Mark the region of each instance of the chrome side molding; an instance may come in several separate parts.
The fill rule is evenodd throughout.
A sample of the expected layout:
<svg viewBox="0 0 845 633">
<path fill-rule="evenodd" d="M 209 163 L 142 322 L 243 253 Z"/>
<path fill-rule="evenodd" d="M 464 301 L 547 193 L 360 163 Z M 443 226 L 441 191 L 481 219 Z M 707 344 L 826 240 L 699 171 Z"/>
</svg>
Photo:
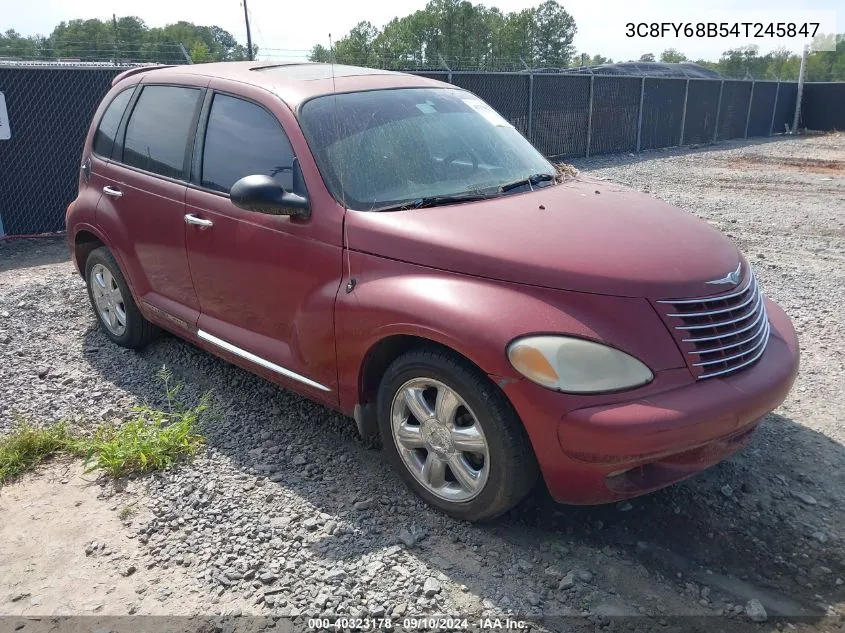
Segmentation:
<svg viewBox="0 0 845 633">
<path fill-rule="evenodd" d="M 285 368 L 271 362 L 223 340 L 202 330 L 197 330 L 197 336 L 202 339 L 235 355 L 245 359 L 288 378 L 292 379 L 317 389 L 328 392 L 330 388 Z"/>
</svg>

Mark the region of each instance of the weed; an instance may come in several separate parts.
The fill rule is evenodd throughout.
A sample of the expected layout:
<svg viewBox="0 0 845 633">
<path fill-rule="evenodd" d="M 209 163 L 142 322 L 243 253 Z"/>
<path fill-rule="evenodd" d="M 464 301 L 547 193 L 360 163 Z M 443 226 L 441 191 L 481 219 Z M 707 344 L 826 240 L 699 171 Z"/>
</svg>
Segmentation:
<svg viewBox="0 0 845 633">
<path fill-rule="evenodd" d="M 130 505 L 123 506 L 117 515 L 122 522 L 136 515 L 137 513 L 137 509 L 134 504 L 128 504 Z"/>
<path fill-rule="evenodd" d="M 10 435 L 0 438 L 0 485 L 35 466 L 54 454 L 62 453 L 85 457 L 86 473 L 101 470 L 113 477 L 166 469 L 194 455 L 203 444 L 203 438 L 199 433 L 200 415 L 210 407 L 210 394 L 203 395 L 198 405 L 190 408 L 182 407 L 176 399 L 183 385 L 171 385 L 171 373 L 165 366 L 156 375 L 163 382 L 168 410 L 161 410 L 146 406 L 134 407 L 132 418 L 120 425 L 100 425 L 90 437 L 71 434 L 64 422 L 41 428 L 22 422 Z"/>
<path fill-rule="evenodd" d="M 17 425 L 9 435 L 0 438 L 0 484 L 18 476 L 23 473 L 34 468 L 54 453 L 66 450 L 71 439 L 67 426 L 61 423 L 45 427 L 37 427 L 23 421 Z"/>
</svg>

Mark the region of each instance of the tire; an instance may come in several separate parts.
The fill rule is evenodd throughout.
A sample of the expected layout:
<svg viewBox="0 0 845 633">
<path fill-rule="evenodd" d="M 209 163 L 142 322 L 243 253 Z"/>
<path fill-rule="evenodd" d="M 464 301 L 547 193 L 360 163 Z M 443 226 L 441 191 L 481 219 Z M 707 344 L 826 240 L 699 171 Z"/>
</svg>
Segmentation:
<svg viewBox="0 0 845 633">
<path fill-rule="evenodd" d="M 108 338 L 120 346 L 133 349 L 139 349 L 155 338 L 159 331 L 157 327 L 148 321 L 141 315 L 122 273 L 113 256 L 105 246 L 92 251 L 86 260 L 85 277 L 90 303 L 101 328 Z"/>
<path fill-rule="evenodd" d="M 405 353 L 390 365 L 382 378 L 377 397 L 378 424 L 383 447 L 390 462 L 408 486 L 428 504 L 453 517 L 474 522 L 492 519 L 515 507 L 533 489 L 538 477 L 539 469 L 524 427 L 504 394 L 480 371 L 459 355 L 438 349 L 418 349 Z M 416 416 L 408 405 L 409 399 L 415 403 Z M 483 446 L 483 451 L 460 451 L 467 446 L 477 450 Z M 418 419 L 433 413 L 424 424 Z M 443 405 L 439 406 L 441 393 Z"/>
</svg>

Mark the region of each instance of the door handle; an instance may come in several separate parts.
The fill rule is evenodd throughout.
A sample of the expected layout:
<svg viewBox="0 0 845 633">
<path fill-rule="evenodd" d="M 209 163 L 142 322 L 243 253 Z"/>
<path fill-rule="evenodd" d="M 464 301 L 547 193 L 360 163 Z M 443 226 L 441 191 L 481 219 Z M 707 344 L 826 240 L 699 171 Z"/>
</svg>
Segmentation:
<svg viewBox="0 0 845 633">
<path fill-rule="evenodd" d="M 209 220 L 198 217 L 192 214 L 186 214 L 184 217 L 186 224 L 195 225 L 200 227 L 203 229 L 208 228 L 213 226 L 213 222 Z"/>
<path fill-rule="evenodd" d="M 103 186 L 103 193 L 111 197 L 118 198 L 122 197 L 122 193 L 119 189 L 109 186 Z"/>
</svg>

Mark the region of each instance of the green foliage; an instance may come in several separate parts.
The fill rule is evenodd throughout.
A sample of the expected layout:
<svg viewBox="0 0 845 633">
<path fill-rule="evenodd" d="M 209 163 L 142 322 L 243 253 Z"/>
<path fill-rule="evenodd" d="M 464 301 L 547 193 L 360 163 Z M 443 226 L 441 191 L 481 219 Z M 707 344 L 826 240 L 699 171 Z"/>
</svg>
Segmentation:
<svg viewBox="0 0 845 633">
<path fill-rule="evenodd" d="M 118 426 L 111 425 L 99 427 L 92 438 L 84 441 L 86 452 L 86 472 L 101 469 L 114 478 L 133 473 L 146 472 L 167 469 L 181 459 L 193 456 L 203 443 L 203 438 L 198 432 L 199 416 L 210 407 L 210 395 L 205 393 L 198 405 L 192 408 L 181 408 L 176 399 L 183 385 L 170 385 L 171 374 L 164 366 L 157 374 L 164 385 L 167 402 L 167 412 L 142 405 L 135 408 L 133 418 Z"/>
<path fill-rule="evenodd" d="M 65 424 L 57 424 L 44 428 L 36 427 L 27 423 L 19 423 L 10 434 L 0 438 L 0 485 L 34 468 L 50 456 L 57 452 L 66 450 L 71 442 L 71 437 Z"/>
<path fill-rule="evenodd" d="M 118 518 L 122 521 L 124 521 L 136 515 L 138 510 L 134 504 L 130 504 L 122 507 L 118 514 Z"/>
<path fill-rule="evenodd" d="M 395 68 L 433 67 L 442 69 L 444 63 L 454 69 L 469 68 L 498 69 L 508 64 L 517 68 L 528 66 L 567 67 L 574 53 L 573 41 L 577 28 L 571 15 L 554 0 L 547 0 L 535 8 L 504 14 L 500 10 L 464 0 L 430 0 L 425 8 L 407 16 L 394 18 L 380 30 L 369 22 L 361 22 L 335 44 L 335 62 L 349 64 Z M 332 52 L 321 45 L 315 45 L 308 54 L 311 61 L 330 61 Z"/>
<path fill-rule="evenodd" d="M 342 63 L 396 69 L 433 68 L 500 70 L 577 65 L 597 66 L 613 61 L 601 55 L 575 54 L 573 42 L 577 29 L 574 19 L 556 0 L 546 0 L 535 7 L 507 13 L 469 0 L 429 0 L 424 9 L 392 20 L 381 29 L 367 21 L 360 22 L 335 43 L 334 54 L 323 44 L 315 45 L 308 54 L 310 61 Z M 85 61 L 141 61 L 179 64 L 187 62 L 183 48 L 194 63 L 248 59 L 247 48 L 238 43 L 232 34 L 216 26 L 204 26 L 182 21 L 162 27 L 149 27 L 137 16 L 124 16 L 115 20 L 79 19 L 62 22 L 47 36 L 24 36 L 12 29 L 0 34 L 0 58 L 47 59 L 79 59 Z M 698 64 L 719 72 L 728 78 L 797 80 L 801 56 L 782 48 L 760 55 L 756 45 L 726 50 L 718 61 L 696 60 Z M 811 53 L 807 61 L 807 81 L 845 81 L 845 34 L 826 36 L 836 42 L 836 50 Z M 673 48 L 660 53 L 660 61 L 670 63 L 687 61 L 687 56 Z M 655 61 L 655 55 L 647 52 L 638 61 Z"/>
<path fill-rule="evenodd" d="M 679 63 L 688 61 L 686 55 L 672 48 L 663 51 L 660 56 L 660 61 L 664 63 Z"/>
<path fill-rule="evenodd" d="M 37 56 L 40 42 L 37 38 L 24 37 L 11 28 L 4 33 L 0 33 L 0 57 L 33 57 Z"/>
<path fill-rule="evenodd" d="M 190 50 L 190 56 L 194 64 L 195 63 L 203 63 L 210 60 L 210 54 L 208 46 L 203 42 L 199 41 L 194 44 Z"/>
<path fill-rule="evenodd" d="M 747 46 L 725 51 L 718 62 L 709 65 L 727 77 L 744 79 L 778 79 L 788 81 L 798 80 L 801 56 L 781 48 L 760 56 L 758 46 Z M 835 51 L 823 51 L 811 52 L 808 57 L 806 72 L 806 81 L 845 81 L 845 33 L 835 37 L 836 47 Z M 831 40 L 834 36 L 828 36 Z"/>
<path fill-rule="evenodd" d="M 86 472 L 101 470 L 113 477 L 166 469 L 194 455 L 205 441 L 199 433 L 200 417 L 210 407 L 210 395 L 205 393 L 196 407 L 186 408 L 177 401 L 182 385 L 171 385 L 171 373 L 164 367 L 156 374 L 163 383 L 167 403 L 165 411 L 146 406 L 136 407 L 132 418 L 121 425 L 102 425 L 89 437 L 71 434 L 64 422 L 45 427 L 36 427 L 22 422 L 12 433 L 0 439 L 0 485 L 30 470 L 51 456 L 61 453 L 85 457 Z"/>
<path fill-rule="evenodd" d="M 613 63 L 613 59 L 599 54 L 591 56 L 585 51 L 574 56 L 572 61 L 573 65 L 585 67 L 593 67 Z"/>
<path fill-rule="evenodd" d="M 162 27 L 149 28 L 139 17 L 127 16 L 115 20 L 79 19 L 60 22 L 46 38 L 40 36 L 24 37 L 12 30 L 0 35 L 0 56 L 45 59 L 79 59 L 83 61 L 139 61 L 180 64 L 186 62 L 183 46 L 194 62 L 244 60 L 248 58 L 246 47 L 238 43 L 232 34 L 216 26 L 204 26 L 182 21 Z M 254 45 L 254 54 L 259 50 Z"/>
</svg>

